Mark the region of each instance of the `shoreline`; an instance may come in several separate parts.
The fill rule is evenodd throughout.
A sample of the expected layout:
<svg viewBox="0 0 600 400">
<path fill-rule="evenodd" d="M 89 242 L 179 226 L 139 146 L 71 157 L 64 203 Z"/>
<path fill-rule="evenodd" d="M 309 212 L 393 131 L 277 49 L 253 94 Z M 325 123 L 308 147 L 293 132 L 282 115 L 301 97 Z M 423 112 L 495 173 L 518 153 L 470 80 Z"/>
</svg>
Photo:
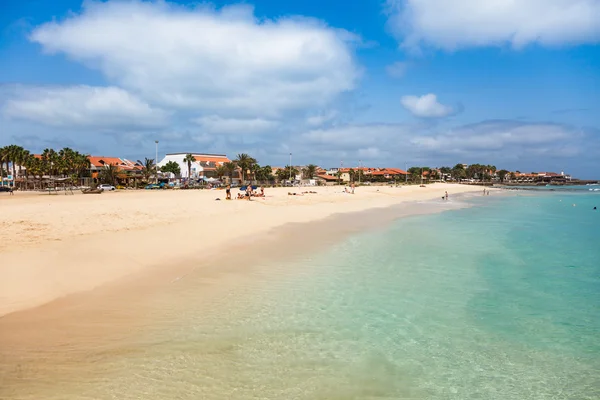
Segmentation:
<svg viewBox="0 0 600 400">
<path fill-rule="evenodd" d="M 460 185 L 439 184 L 421 188 L 368 188 L 353 196 L 336 192 L 339 188 L 317 188 L 319 195 L 286 196 L 287 188 L 275 192 L 273 197 L 251 201 L 214 202 L 214 191 L 198 196 L 196 192 L 143 193 L 124 196 L 112 192 L 104 198 L 68 197 L 33 198 L 25 203 L 14 202 L 13 228 L 26 228 L 21 235 L 4 227 L 0 251 L 4 263 L 0 270 L 0 316 L 40 306 L 70 294 L 88 291 L 140 272 L 200 259 L 227 251 L 227 244 L 237 240 L 254 240 L 278 228 L 287 224 L 315 222 L 337 214 L 347 214 L 388 207 L 413 201 L 431 201 L 448 190 L 451 194 L 451 200 L 459 193 L 479 192 L 479 188 Z M 177 202 L 178 212 L 156 214 L 154 219 L 147 217 L 156 206 L 165 206 L 178 197 L 187 202 L 194 196 L 198 206 Z M 101 217 L 115 219 L 94 224 L 91 217 L 73 212 L 83 204 L 84 208 L 95 204 Z M 37 229 L 38 225 L 55 223 L 45 234 Z M 144 197 L 158 204 L 136 205 Z M 137 210 L 138 215 L 124 216 L 128 209 Z M 53 209 L 40 216 L 41 210 Z M 130 208 L 121 205 L 126 200 Z M 151 219 L 140 223 L 139 218 Z M 82 222 L 85 226 L 74 226 Z"/>
<path fill-rule="evenodd" d="M 6 385 L 7 394 L 22 394 L 28 379 L 48 379 L 53 376 L 61 378 L 77 369 L 77 379 L 93 379 L 96 371 L 88 362 L 89 357 L 102 359 L 108 354 L 130 348 L 137 349 L 146 336 L 152 334 L 151 326 L 168 326 L 173 318 L 182 318 L 188 303 L 198 312 L 212 314 L 220 312 L 228 314 L 235 313 L 240 304 L 226 301 L 233 292 L 239 298 L 250 300 L 257 288 L 265 289 L 273 279 L 291 279 L 302 271 L 276 269 L 279 275 L 273 276 L 273 264 L 282 260 L 287 263 L 310 253 L 324 251 L 354 234 L 383 229 L 399 219 L 454 210 L 473 206 L 464 200 L 479 197 L 476 193 L 455 194 L 448 203 L 429 198 L 398 202 L 384 207 L 374 207 L 353 212 L 333 213 L 321 219 L 304 222 L 290 222 L 275 226 L 254 237 L 242 236 L 229 242 L 225 252 L 220 248 L 191 258 L 179 257 L 164 265 L 157 263 L 90 290 L 73 292 L 38 306 L 16 311 L 0 317 L 0 340 L 4 345 L 0 350 L 0 378 Z M 55 370 L 57 365 L 64 365 L 67 370 Z"/>
</svg>

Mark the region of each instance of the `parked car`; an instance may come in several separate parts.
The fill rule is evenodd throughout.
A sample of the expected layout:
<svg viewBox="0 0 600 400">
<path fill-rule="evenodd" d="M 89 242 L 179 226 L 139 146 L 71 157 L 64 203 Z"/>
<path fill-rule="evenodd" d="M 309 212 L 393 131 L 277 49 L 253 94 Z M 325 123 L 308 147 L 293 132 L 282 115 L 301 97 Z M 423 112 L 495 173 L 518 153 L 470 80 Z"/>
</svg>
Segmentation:
<svg viewBox="0 0 600 400">
<path fill-rule="evenodd" d="M 100 189 L 104 191 L 113 191 L 117 189 L 113 186 L 108 184 L 102 184 L 98 186 L 98 189 Z"/>
</svg>

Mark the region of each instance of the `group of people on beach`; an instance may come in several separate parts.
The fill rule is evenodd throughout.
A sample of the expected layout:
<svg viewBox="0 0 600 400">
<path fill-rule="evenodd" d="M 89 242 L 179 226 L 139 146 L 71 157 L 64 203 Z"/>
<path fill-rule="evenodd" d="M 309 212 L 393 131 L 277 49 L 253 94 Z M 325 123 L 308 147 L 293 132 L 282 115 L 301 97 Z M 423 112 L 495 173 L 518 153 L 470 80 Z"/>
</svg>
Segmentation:
<svg viewBox="0 0 600 400">
<path fill-rule="evenodd" d="M 246 200 L 251 201 L 251 197 L 260 197 L 264 198 L 265 194 L 264 187 L 260 186 L 260 191 L 255 191 L 252 185 L 247 185 L 245 189 L 245 193 L 238 193 L 236 200 Z M 232 200 L 231 191 L 231 185 L 226 185 L 226 200 Z"/>
<path fill-rule="evenodd" d="M 483 195 L 486 196 L 484 195 L 489 195 L 490 193 L 489 189 L 484 188 L 483 191 Z"/>
<path fill-rule="evenodd" d="M 355 190 L 355 185 L 353 182 L 350 186 L 350 189 L 347 188 L 349 187 L 345 187 L 344 190 L 345 193 L 354 194 Z"/>
</svg>

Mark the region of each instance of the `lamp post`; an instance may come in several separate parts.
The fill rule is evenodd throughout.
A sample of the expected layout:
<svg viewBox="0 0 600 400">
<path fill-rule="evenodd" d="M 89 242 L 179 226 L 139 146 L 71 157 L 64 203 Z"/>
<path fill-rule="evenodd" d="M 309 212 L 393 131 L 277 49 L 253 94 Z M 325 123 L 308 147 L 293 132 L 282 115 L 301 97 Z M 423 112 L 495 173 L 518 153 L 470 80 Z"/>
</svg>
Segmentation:
<svg viewBox="0 0 600 400">
<path fill-rule="evenodd" d="M 361 177 L 361 160 L 359 160 L 358 173 L 358 184 L 360 187 Z"/>
<path fill-rule="evenodd" d="M 155 170 L 156 182 L 158 185 L 158 145 L 159 141 L 157 140 L 155 140 Z"/>
<path fill-rule="evenodd" d="M 408 172 L 407 166 L 407 162 L 405 162 L 405 184 L 407 184 Z"/>
<path fill-rule="evenodd" d="M 289 179 L 291 184 L 292 182 L 292 154 L 290 151 L 289 155 L 290 157 L 289 162 L 289 166 L 290 170 L 289 173 Z"/>
</svg>

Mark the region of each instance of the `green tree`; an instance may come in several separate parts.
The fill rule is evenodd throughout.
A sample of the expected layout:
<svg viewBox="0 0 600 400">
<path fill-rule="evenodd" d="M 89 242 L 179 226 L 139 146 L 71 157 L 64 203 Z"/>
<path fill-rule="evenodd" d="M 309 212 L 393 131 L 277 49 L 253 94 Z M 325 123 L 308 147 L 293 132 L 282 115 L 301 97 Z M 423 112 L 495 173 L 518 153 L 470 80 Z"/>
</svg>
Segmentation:
<svg viewBox="0 0 600 400">
<path fill-rule="evenodd" d="M 105 184 L 115 185 L 116 183 L 118 172 L 118 167 L 113 164 L 109 164 L 104 166 L 104 168 L 100 171 L 99 175 L 99 179 L 101 183 L 107 183 Z"/>
<path fill-rule="evenodd" d="M 237 166 L 235 163 L 231 162 L 227 162 L 223 164 L 223 168 L 224 167 L 228 177 L 229 177 L 229 183 L 231 184 L 233 181 L 233 176 L 237 168 Z"/>
<path fill-rule="evenodd" d="M 277 178 L 281 181 L 290 180 L 290 176 L 293 181 L 295 177 L 299 172 L 297 169 L 292 166 L 289 166 L 289 165 L 284 168 L 277 171 Z"/>
<path fill-rule="evenodd" d="M 304 168 L 303 173 L 305 179 L 313 179 L 316 174 L 317 166 L 313 164 L 309 164 Z"/>
<path fill-rule="evenodd" d="M 457 181 L 461 181 L 460 180 L 465 178 L 466 176 L 466 172 L 463 164 L 456 164 L 452 169 L 451 174 L 453 178 Z"/>
<path fill-rule="evenodd" d="M 146 158 L 145 157 L 142 173 L 146 182 L 150 182 L 150 177 L 155 174 L 156 165 L 155 164 L 154 159 Z"/>
<path fill-rule="evenodd" d="M 269 182 L 273 180 L 272 167 L 268 165 L 262 167 L 258 167 L 255 172 L 255 176 L 258 181 L 265 182 Z"/>
<path fill-rule="evenodd" d="M 218 179 L 222 181 L 222 178 L 227 175 L 227 170 L 225 166 L 223 165 L 217 165 L 215 169 L 215 173 Z"/>
<path fill-rule="evenodd" d="M 187 154 L 183 160 L 183 162 L 187 163 L 188 171 L 188 179 L 191 179 L 191 164 L 196 161 L 195 157 L 191 154 Z"/>
<path fill-rule="evenodd" d="M 8 174 L 8 151 L 6 147 L 1 147 L 0 150 L 0 185 L 4 185 L 4 176 Z M 6 170 L 4 167 L 5 163 L 6 165 Z"/>
<path fill-rule="evenodd" d="M 168 161 L 164 166 L 160 168 L 161 172 L 172 173 L 177 177 L 179 177 L 181 173 L 181 169 L 179 165 L 179 164 L 173 161 Z"/>
<path fill-rule="evenodd" d="M 245 153 L 240 153 L 242 154 L 238 154 L 234 162 L 241 168 L 242 174 L 242 181 L 245 182 L 246 176 L 246 174 L 248 170 L 252 170 L 252 166 L 257 163 L 256 159 L 253 158 L 249 155 Z"/>
<path fill-rule="evenodd" d="M 504 183 L 506 177 L 509 173 L 510 172 L 504 169 L 503 169 L 499 171 L 498 170 L 498 175 L 501 182 L 502 183 Z"/>
</svg>

